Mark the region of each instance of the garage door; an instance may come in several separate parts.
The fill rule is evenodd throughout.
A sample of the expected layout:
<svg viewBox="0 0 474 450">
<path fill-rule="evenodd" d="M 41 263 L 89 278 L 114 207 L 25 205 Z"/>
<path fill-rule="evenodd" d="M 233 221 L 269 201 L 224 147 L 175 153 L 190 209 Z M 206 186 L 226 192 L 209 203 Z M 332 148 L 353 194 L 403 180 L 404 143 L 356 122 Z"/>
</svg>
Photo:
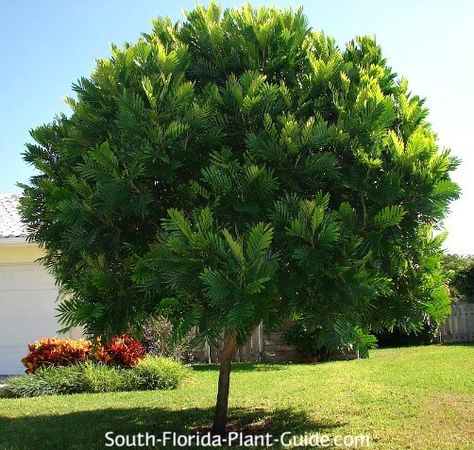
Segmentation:
<svg viewBox="0 0 474 450">
<path fill-rule="evenodd" d="M 42 267 L 36 264 L 20 264 L 16 265 L 0 265 L 0 374 L 15 374 L 23 372 L 24 368 L 19 360 L 25 356 L 27 343 L 32 342 L 41 337 L 56 335 L 59 327 L 55 318 L 55 313 L 56 300 L 58 292 L 53 279 Z"/>
</svg>

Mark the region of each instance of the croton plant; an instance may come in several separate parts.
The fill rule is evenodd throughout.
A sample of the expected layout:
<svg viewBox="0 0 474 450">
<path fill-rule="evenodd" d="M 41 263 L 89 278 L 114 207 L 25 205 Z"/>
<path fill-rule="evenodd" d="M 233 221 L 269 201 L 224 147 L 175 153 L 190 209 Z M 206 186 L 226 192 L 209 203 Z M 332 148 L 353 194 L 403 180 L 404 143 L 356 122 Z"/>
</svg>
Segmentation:
<svg viewBox="0 0 474 450">
<path fill-rule="evenodd" d="M 142 344 L 137 340 L 127 335 L 113 336 L 111 339 L 103 344 L 100 338 L 96 339 L 94 343 L 84 339 L 63 339 L 55 337 L 49 338 L 42 338 L 33 343 L 28 344 L 28 354 L 21 361 L 25 365 L 27 373 L 33 373 L 39 368 L 45 366 L 64 366 L 82 363 L 88 360 L 95 360 L 106 364 L 117 365 L 125 367 L 133 367 L 145 354 L 145 350 Z"/>
</svg>

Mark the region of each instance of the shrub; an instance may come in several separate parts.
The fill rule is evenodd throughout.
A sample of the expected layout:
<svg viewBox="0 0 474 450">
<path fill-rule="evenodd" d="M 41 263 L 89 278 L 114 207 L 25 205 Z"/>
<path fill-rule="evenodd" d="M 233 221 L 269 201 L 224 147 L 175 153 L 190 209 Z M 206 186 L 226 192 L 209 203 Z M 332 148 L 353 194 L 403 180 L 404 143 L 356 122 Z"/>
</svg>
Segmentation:
<svg viewBox="0 0 474 450">
<path fill-rule="evenodd" d="M 39 368 L 34 374 L 23 375 L 7 378 L 4 395 L 8 397 L 31 397 L 45 395 L 66 394 L 84 392 L 85 388 L 82 365 L 70 365 L 72 366 L 54 367 L 52 366 Z"/>
<path fill-rule="evenodd" d="M 391 347 L 414 346 L 427 345 L 435 343 L 439 340 L 438 334 L 439 332 L 439 327 L 436 323 L 425 322 L 417 332 L 411 331 L 400 327 L 396 327 L 391 330 L 381 330 L 375 333 L 378 342 L 378 346 L 382 348 Z"/>
<path fill-rule="evenodd" d="M 173 332 L 173 326 L 165 317 L 154 317 L 145 322 L 141 330 L 141 338 L 147 353 L 154 356 L 165 357 L 180 361 L 188 364 L 194 360 L 192 340 L 193 338 L 193 333 L 190 333 L 186 336 L 180 339 L 176 339 Z"/>
<path fill-rule="evenodd" d="M 33 397 L 43 395 L 54 395 L 56 393 L 48 383 L 43 379 L 35 375 L 21 375 L 19 376 L 11 377 L 7 379 L 3 394 L 6 397 Z"/>
<path fill-rule="evenodd" d="M 158 358 L 150 355 L 139 361 L 133 368 L 108 365 L 91 360 L 84 363 L 68 366 L 57 367 L 51 366 L 39 368 L 35 373 L 22 375 L 8 378 L 3 395 L 7 397 L 28 397 L 89 392 L 94 393 L 140 390 L 176 389 L 185 378 L 190 375 L 190 369 L 179 362 L 168 358 Z"/>
<path fill-rule="evenodd" d="M 117 365 L 123 367 L 133 367 L 145 356 L 145 349 L 139 341 L 127 335 L 123 335 L 119 336 L 115 336 L 107 343 L 105 345 L 103 349 L 99 349 L 95 357 L 100 361 L 105 363 Z"/>
<path fill-rule="evenodd" d="M 92 346 L 89 341 L 83 340 L 59 339 L 55 337 L 51 338 L 43 338 L 28 346 L 29 351 L 27 356 L 21 360 L 29 373 L 34 373 L 38 368 L 46 366 L 65 366 L 86 361 Z"/>
<path fill-rule="evenodd" d="M 85 362 L 89 360 L 95 360 L 105 363 L 125 367 L 131 367 L 144 357 L 145 349 L 140 342 L 127 335 L 114 336 L 113 338 L 102 346 L 99 339 L 94 346 L 90 341 L 82 339 L 75 340 L 71 339 L 47 338 L 42 338 L 32 344 L 27 345 L 29 352 L 22 361 L 26 368 L 28 373 L 33 373 L 41 367 L 55 367 L 72 365 Z"/>
<path fill-rule="evenodd" d="M 165 389 L 176 389 L 184 379 L 190 375 L 190 369 L 179 362 L 168 358 L 156 357 L 148 355 L 134 366 L 130 371 L 130 383 L 134 389 L 144 390 Z"/>
<path fill-rule="evenodd" d="M 104 364 L 91 361 L 82 366 L 85 391 L 97 393 L 98 392 L 112 392 L 129 390 L 128 378 L 126 374 L 127 370 L 116 367 L 108 366 Z"/>
<path fill-rule="evenodd" d="M 289 324 L 284 332 L 284 338 L 287 343 L 295 347 L 303 356 L 320 361 L 328 360 L 339 354 L 351 353 L 357 351 L 360 357 L 367 357 L 369 349 L 377 348 L 377 340 L 375 336 L 364 332 L 358 327 L 341 327 L 337 320 L 334 324 L 326 326 L 324 330 L 321 326 L 310 326 L 300 321 Z"/>
<path fill-rule="evenodd" d="M 56 394 L 61 394 L 78 393 L 84 391 L 84 387 L 83 366 L 80 364 L 60 367 L 49 367 L 41 368 L 35 376 L 39 377 L 54 390 Z"/>
</svg>

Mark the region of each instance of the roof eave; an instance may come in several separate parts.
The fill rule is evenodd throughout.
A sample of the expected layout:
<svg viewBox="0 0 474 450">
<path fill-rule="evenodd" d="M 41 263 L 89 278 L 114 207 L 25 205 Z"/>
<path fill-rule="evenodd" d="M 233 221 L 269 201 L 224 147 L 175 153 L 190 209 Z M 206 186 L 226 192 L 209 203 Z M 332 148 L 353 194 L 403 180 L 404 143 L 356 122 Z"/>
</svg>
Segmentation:
<svg viewBox="0 0 474 450">
<path fill-rule="evenodd" d="M 33 242 L 31 242 L 27 241 L 27 237 L 25 236 L 21 236 L 17 237 L 0 237 L 0 246 L 3 245 L 37 245 Z"/>
</svg>

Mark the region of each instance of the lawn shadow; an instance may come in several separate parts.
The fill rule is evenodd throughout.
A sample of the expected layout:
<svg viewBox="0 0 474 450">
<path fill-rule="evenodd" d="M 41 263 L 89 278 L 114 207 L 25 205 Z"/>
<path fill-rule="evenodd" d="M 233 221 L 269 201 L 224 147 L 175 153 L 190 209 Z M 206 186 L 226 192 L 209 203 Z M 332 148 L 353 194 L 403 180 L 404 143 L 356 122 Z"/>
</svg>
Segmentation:
<svg viewBox="0 0 474 450">
<path fill-rule="evenodd" d="M 272 371 L 283 370 L 287 366 L 292 364 L 290 363 L 277 363 L 247 362 L 236 362 L 232 364 L 232 372 L 238 372 L 261 371 Z M 202 372 L 217 371 L 219 370 L 219 365 L 215 363 L 207 364 L 209 363 L 197 363 L 192 366 L 193 370 Z"/>
<path fill-rule="evenodd" d="M 194 408 L 179 410 L 172 410 L 161 408 L 105 409 L 62 414 L 8 418 L 0 416 L 0 449 L 80 449 L 95 449 L 104 448 L 106 443 L 105 432 L 112 432 L 116 435 L 132 435 L 140 433 L 158 435 L 165 431 L 172 431 L 184 434 L 204 433 L 210 430 L 212 422 L 213 408 Z M 326 433 L 345 424 L 323 420 L 316 421 L 309 418 L 305 412 L 288 409 L 283 409 L 272 411 L 261 409 L 250 410 L 231 407 L 229 411 L 228 431 L 237 431 L 247 435 L 257 435 L 267 433 L 277 436 L 288 431 L 295 435 L 307 433 Z M 276 443 L 274 448 L 281 448 Z M 69 401 L 74 401 L 73 395 Z M 173 448 L 167 444 L 166 448 Z M 154 448 L 164 448 L 159 446 Z"/>
</svg>

